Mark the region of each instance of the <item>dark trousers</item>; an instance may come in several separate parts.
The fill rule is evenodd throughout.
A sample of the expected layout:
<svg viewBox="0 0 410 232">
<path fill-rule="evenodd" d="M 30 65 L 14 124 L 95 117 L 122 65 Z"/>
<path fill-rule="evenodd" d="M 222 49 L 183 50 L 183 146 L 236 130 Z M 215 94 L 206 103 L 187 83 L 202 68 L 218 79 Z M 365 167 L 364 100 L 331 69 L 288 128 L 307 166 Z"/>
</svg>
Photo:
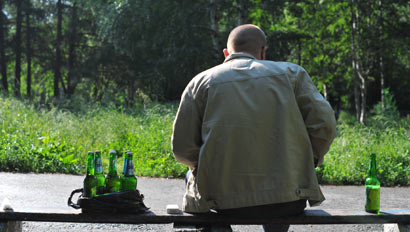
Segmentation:
<svg viewBox="0 0 410 232">
<path fill-rule="evenodd" d="M 302 214 L 306 206 L 306 200 L 299 200 L 297 201 L 274 204 L 256 206 L 240 208 L 233 209 L 229 209 L 217 210 L 217 214 L 218 213 L 225 215 L 230 215 L 239 216 L 243 217 L 250 216 L 260 215 L 264 217 L 281 217 L 292 216 Z M 265 232 L 287 232 L 290 226 L 291 225 L 272 224 L 264 224 L 263 228 Z"/>
<path fill-rule="evenodd" d="M 224 209 L 216 210 L 219 214 L 245 217 L 250 216 L 260 215 L 264 217 L 280 217 L 293 216 L 297 215 L 302 214 L 306 206 L 306 200 L 300 200 L 296 201 L 282 203 L 263 205 L 247 207 L 231 209 Z M 291 225 L 269 224 L 262 225 L 265 232 L 287 232 L 290 226 Z M 189 170 L 186 175 L 185 183 L 186 183 L 191 173 Z"/>
</svg>

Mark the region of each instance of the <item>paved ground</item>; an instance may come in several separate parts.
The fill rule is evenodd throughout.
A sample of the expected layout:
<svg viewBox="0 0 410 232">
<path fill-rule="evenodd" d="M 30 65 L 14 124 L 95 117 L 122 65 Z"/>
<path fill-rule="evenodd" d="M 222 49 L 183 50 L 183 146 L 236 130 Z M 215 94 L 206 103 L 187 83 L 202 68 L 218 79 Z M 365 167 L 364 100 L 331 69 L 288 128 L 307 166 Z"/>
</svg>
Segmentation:
<svg viewBox="0 0 410 232">
<path fill-rule="evenodd" d="M 22 174 L 0 173 L 0 202 L 7 197 L 16 211 L 22 208 L 43 206 L 50 207 L 57 207 L 66 206 L 69 195 L 73 189 L 81 188 L 84 176 L 65 175 L 55 174 Z M 138 188 L 145 196 L 145 202 L 148 207 L 155 209 L 165 209 L 167 204 L 176 204 L 181 205 L 181 200 L 184 190 L 184 180 L 176 179 L 138 178 Z M 172 231 L 172 225 L 117 225 L 105 224 L 101 225 L 93 224 L 44 223 L 36 222 L 25 222 L 23 226 L 23 231 L 37 232 L 42 231 L 65 231 L 69 232 L 78 231 L 93 231 L 97 232 L 108 231 Z M 364 206 L 364 186 L 322 186 L 322 190 L 327 199 L 318 209 L 353 209 L 362 210 Z M 396 208 L 410 208 L 410 187 L 399 187 L 395 188 L 381 188 L 381 209 Z M 309 225 L 291 226 L 289 231 L 320 231 L 324 232 L 339 231 L 383 231 L 382 225 L 325 225 L 321 226 Z M 233 226 L 234 231 L 246 232 L 261 231 L 261 226 Z"/>
</svg>

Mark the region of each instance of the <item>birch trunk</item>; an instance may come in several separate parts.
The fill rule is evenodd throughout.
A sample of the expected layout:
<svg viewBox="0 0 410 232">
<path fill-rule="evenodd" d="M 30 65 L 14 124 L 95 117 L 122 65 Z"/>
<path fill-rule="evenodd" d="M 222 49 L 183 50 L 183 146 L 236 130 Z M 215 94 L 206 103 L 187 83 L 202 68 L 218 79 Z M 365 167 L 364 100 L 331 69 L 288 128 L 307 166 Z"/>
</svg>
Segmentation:
<svg viewBox="0 0 410 232">
<path fill-rule="evenodd" d="M 360 82 L 358 77 L 356 67 L 357 69 L 356 61 L 357 63 L 356 50 L 356 29 L 356 20 L 355 16 L 356 16 L 354 8 L 354 1 L 352 0 L 351 5 L 351 26 L 352 31 L 351 42 L 352 64 L 353 77 L 354 89 L 355 106 L 356 116 L 356 120 L 359 121 L 360 119 L 360 92 L 359 88 Z"/>
<path fill-rule="evenodd" d="M 354 5 L 355 1 L 352 1 L 351 5 L 352 27 L 352 56 L 353 54 L 352 62 L 353 70 L 355 78 L 355 99 L 356 117 L 362 125 L 364 124 L 366 117 L 366 108 L 367 100 L 366 102 L 367 94 L 367 75 L 364 74 L 361 64 L 360 51 L 360 16 L 357 10 Z M 359 92 L 360 90 L 360 96 Z"/>
</svg>

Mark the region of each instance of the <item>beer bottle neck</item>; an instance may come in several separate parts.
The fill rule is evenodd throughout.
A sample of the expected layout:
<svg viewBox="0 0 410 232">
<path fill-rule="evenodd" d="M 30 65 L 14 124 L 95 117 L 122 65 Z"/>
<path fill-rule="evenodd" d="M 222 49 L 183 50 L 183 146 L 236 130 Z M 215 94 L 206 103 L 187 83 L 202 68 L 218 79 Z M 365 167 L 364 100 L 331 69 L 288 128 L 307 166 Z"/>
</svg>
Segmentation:
<svg viewBox="0 0 410 232">
<path fill-rule="evenodd" d="M 133 159 L 132 155 L 127 155 L 124 163 L 124 169 L 123 171 L 124 175 L 129 176 L 135 175 L 134 174 Z"/>
<path fill-rule="evenodd" d="M 114 154 L 110 154 L 109 172 L 110 175 L 117 174 L 116 159 L 116 155 Z"/>
<path fill-rule="evenodd" d="M 94 175 L 94 158 L 93 154 L 88 154 L 87 170 L 87 175 Z"/>
<path fill-rule="evenodd" d="M 375 177 L 375 179 L 377 175 L 376 172 L 377 174 L 376 169 L 376 157 L 373 155 L 372 154 L 369 168 L 369 176 L 371 177 Z"/>
<path fill-rule="evenodd" d="M 101 154 L 96 154 L 95 159 L 95 173 L 102 173 L 102 165 Z"/>
</svg>

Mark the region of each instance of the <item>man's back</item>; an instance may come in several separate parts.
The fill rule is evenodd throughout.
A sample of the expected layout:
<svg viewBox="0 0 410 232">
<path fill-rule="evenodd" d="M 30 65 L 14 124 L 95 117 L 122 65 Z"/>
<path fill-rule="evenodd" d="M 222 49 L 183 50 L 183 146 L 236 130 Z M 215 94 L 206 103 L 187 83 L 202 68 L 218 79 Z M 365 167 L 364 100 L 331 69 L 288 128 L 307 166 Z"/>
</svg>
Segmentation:
<svg viewBox="0 0 410 232">
<path fill-rule="evenodd" d="M 320 191 L 314 171 L 314 158 L 320 160 L 327 151 L 333 136 L 334 119 L 333 112 L 328 104 L 317 91 L 306 72 L 299 66 L 292 64 L 258 60 L 246 53 L 237 53 L 228 57 L 225 63 L 208 70 L 195 77 L 186 87 L 174 127 L 173 147 L 176 158 L 197 169 L 196 176 L 189 181 L 183 208 L 189 212 L 201 212 L 211 209 L 227 209 L 295 201 L 301 199 L 311 200 L 311 204 L 321 202 L 324 198 Z M 193 136 L 194 140 L 190 141 L 186 136 Z"/>
</svg>

